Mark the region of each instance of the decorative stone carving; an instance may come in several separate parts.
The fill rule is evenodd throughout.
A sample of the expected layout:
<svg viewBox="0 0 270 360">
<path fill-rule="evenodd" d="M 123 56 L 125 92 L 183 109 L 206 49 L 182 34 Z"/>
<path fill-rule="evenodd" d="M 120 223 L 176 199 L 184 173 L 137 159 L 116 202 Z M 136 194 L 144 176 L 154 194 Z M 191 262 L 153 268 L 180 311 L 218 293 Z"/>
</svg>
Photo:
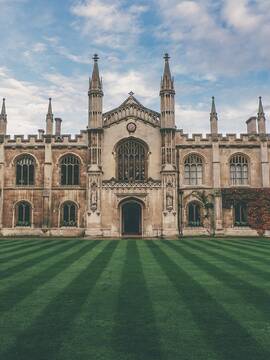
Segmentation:
<svg viewBox="0 0 270 360">
<path fill-rule="evenodd" d="M 96 211 L 97 207 L 98 194 L 97 193 L 97 185 L 96 183 L 92 183 L 91 185 L 90 202 L 90 208 L 93 212 Z"/>
</svg>

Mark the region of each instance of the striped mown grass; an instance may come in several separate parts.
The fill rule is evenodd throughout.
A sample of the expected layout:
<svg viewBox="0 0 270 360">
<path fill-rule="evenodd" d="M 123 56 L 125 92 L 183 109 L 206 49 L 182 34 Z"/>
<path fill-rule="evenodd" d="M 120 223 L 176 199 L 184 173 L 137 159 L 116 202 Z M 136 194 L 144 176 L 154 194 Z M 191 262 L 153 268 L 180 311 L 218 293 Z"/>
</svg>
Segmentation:
<svg viewBox="0 0 270 360">
<path fill-rule="evenodd" d="M 265 360 L 270 358 L 269 342 L 270 336 L 270 239 L 186 239 L 178 241 L 121 240 L 117 241 L 51 240 L 11 240 L 0 241 L 0 360 L 82 360 L 86 359 L 149 360 L 205 359 L 214 360 Z"/>
</svg>

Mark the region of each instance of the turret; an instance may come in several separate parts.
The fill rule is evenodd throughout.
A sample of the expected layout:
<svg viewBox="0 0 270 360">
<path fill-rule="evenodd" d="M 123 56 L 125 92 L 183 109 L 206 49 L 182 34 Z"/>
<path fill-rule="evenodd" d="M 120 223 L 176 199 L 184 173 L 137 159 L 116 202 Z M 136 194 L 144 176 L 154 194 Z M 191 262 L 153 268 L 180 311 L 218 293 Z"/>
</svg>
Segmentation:
<svg viewBox="0 0 270 360">
<path fill-rule="evenodd" d="M 165 62 L 163 76 L 161 80 L 160 92 L 160 96 L 161 104 L 160 102 L 161 114 L 161 128 L 175 128 L 175 102 L 174 98 L 175 94 L 174 85 L 174 81 L 171 75 L 169 63 L 169 55 L 166 53 L 164 57 Z"/>
<path fill-rule="evenodd" d="M 215 99 L 213 95 L 212 99 L 212 103 L 210 115 L 210 122 L 211 134 L 213 135 L 217 135 L 218 133 L 218 119 L 216 109 L 215 103 Z"/>
<path fill-rule="evenodd" d="M 5 102 L 5 98 L 3 98 L 2 107 L 0 117 L 0 134 L 2 135 L 6 135 L 7 121 L 7 116 Z"/>
<path fill-rule="evenodd" d="M 266 121 L 264 112 L 262 103 L 262 99 L 260 95 L 259 100 L 259 105 L 257 121 L 258 123 L 258 130 L 259 134 L 265 134 L 266 132 L 266 128 L 265 121 Z"/>
<path fill-rule="evenodd" d="M 52 135 L 53 133 L 53 116 L 52 109 L 51 98 L 49 98 L 48 113 L 47 111 L 46 122 L 46 135 Z"/>
<path fill-rule="evenodd" d="M 94 62 L 93 70 L 91 79 L 89 81 L 89 89 L 88 93 L 89 101 L 89 108 L 88 127 L 89 129 L 102 128 L 102 104 L 103 100 L 102 81 L 99 75 L 98 59 L 99 59 L 97 54 L 95 54 L 93 58 Z"/>
</svg>

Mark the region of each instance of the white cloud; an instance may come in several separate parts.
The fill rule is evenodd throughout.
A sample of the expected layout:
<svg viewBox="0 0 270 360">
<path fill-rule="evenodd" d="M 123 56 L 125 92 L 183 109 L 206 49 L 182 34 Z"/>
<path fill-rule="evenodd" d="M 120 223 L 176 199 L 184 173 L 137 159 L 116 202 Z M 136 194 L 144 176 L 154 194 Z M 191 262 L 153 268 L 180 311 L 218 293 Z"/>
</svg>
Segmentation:
<svg viewBox="0 0 270 360">
<path fill-rule="evenodd" d="M 72 6 L 71 10 L 73 14 L 80 18 L 79 22 L 76 23 L 77 28 L 81 29 L 81 19 L 85 19 L 82 28 L 84 34 L 91 35 L 91 41 L 96 44 L 114 48 L 126 48 L 130 46 L 130 42 L 136 41 L 137 35 L 143 30 L 139 23 L 140 14 L 147 10 L 146 6 L 138 6 L 133 5 L 123 8 L 123 2 L 120 0 L 113 1 L 105 0 L 89 0 L 87 1 L 81 1 Z"/>
</svg>

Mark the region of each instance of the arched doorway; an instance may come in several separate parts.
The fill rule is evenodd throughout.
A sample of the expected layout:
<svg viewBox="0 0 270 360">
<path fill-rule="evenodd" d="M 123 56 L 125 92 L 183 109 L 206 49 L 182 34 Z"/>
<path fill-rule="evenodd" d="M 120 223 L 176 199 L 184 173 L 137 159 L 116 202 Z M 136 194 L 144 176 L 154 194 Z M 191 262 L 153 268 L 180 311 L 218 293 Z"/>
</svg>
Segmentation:
<svg viewBox="0 0 270 360">
<path fill-rule="evenodd" d="M 137 201 L 133 200 L 125 201 L 122 205 L 122 235 L 128 236 L 132 236 L 141 235 L 142 233 L 142 208 L 141 204 Z"/>
</svg>

